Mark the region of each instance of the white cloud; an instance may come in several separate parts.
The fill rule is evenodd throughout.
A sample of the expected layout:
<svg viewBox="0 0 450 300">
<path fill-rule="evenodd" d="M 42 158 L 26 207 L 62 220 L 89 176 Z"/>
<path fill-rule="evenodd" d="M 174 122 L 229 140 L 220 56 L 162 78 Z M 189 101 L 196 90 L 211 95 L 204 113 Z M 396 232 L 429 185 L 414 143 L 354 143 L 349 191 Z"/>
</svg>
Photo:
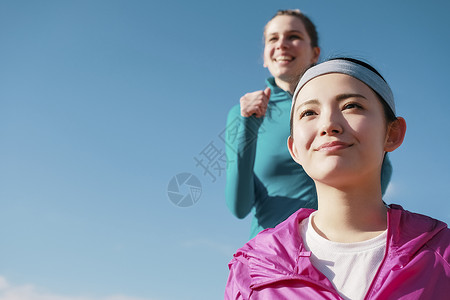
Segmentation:
<svg viewBox="0 0 450 300">
<path fill-rule="evenodd" d="M 9 285 L 6 279 L 5 278 L 0 276 L 0 291 L 7 288 Z"/>
<path fill-rule="evenodd" d="M 24 285 L 14 285 L 9 283 L 5 277 L 0 276 L 0 300 L 152 300 L 147 298 L 140 298 L 132 297 L 124 295 L 114 295 L 103 297 L 75 296 L 60 295 L 45 291 L 33 285 L 28 284 Z"/>
</svg>

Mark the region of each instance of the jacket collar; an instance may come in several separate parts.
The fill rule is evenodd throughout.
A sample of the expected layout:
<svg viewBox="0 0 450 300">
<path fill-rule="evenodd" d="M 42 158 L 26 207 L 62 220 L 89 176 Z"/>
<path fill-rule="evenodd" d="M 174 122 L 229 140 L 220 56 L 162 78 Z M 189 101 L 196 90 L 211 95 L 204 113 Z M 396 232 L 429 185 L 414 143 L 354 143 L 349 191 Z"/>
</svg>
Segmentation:
<svg viewBox="0 0 450 300">
<path fill-rule="evenodd" d="M 448 227 L 445 223 L 421 214 L 413 213 L 405 210 L 399 205 L 391 204 L 388 213 L 388 249 L 389 253 L 397 257 L 400 265 L 405 266 L 417 252 L 441 231 Z"/>
<path fill-rule="evenodd" d="M 287 101 L 287 100 L 291 101 L 292 99 L 292 95 L 288 92 L 287 92 L 276 85 L 275 80 L 273 77 L 269 77 L 271 78 L 266 79 L 266 84 L 271 90 L 271 101 Z"/>
</svg>

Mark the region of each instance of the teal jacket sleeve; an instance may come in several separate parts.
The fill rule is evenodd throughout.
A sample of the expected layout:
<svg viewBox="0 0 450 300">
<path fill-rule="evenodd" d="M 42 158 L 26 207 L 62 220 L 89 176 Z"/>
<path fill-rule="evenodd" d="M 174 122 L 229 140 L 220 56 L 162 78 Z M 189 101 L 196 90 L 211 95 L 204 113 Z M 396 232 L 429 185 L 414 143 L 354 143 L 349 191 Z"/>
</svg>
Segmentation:
<svg viewBox="0 0 450 300">
<path fill-rule="evenodd" d="M 236 105 L 230 111 L 228 115 L 225 135 L 226 143 L 227 169 L 226 174 L 226 188 L 225 192 L 226 202 L 229 209 L 236 217 L 243 218 L 247 216 L 253 207 L 255 199 L 254 180 L 254 175 L 253 170 L 256 152 L 256 145 L 258 130 L 264 118 L 248 117 L 242 117 L 240 113 L 240 106 Z"/>
</svg>

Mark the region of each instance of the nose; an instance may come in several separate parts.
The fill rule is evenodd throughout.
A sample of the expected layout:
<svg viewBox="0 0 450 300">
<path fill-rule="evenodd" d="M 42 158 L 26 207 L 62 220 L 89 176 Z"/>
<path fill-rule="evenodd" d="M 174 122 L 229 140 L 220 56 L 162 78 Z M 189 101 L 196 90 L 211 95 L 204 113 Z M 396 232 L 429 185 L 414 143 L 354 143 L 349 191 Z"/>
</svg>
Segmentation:
<svg viewBox="0 0 450 300">
<path fill-rule="evenodd" d="M 340 134 L 343 132 L 343 128 L 340 121 L 338 116 L 335 114 L 331 114 L 325 115 L 327 114 L 322 114 L 322 125 L 320 129 L 320 135 L 323 136 L 328 135 L 332 136 Z"/>
<path fill-rule="evenodd" d="M 287 43 L 288 41 L 286 37 L 282 36 L 280 37 L 279 38 L 277 42 L 277 49 L 283 49 L 287 48 Z"/>
</svg>

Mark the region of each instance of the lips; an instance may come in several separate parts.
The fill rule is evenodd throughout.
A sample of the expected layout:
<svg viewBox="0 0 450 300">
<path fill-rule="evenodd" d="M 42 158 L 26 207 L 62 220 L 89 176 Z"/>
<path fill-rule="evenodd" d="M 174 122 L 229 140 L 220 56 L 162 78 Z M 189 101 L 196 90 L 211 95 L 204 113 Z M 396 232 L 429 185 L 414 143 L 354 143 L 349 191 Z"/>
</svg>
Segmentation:
<svg viewBox="0 0 450 300">
<path fill-rule="evenodd" d="M 332 152 L 348 148 L 352 146 L 352 144 L 349 144 L 344 142 L 336 141 L 331 141 L 333 142 L 328 142 L 321 145 L 317 148 L 316 147 L 316 151 Z"/>
<path fill-rule="evenodd" d="M 274 59 L 277 62 L 289 62 L 295 59 L 295 58 L 291 56 L 283 55 L 284 56 L 279 56 Z"/>
</svg>

